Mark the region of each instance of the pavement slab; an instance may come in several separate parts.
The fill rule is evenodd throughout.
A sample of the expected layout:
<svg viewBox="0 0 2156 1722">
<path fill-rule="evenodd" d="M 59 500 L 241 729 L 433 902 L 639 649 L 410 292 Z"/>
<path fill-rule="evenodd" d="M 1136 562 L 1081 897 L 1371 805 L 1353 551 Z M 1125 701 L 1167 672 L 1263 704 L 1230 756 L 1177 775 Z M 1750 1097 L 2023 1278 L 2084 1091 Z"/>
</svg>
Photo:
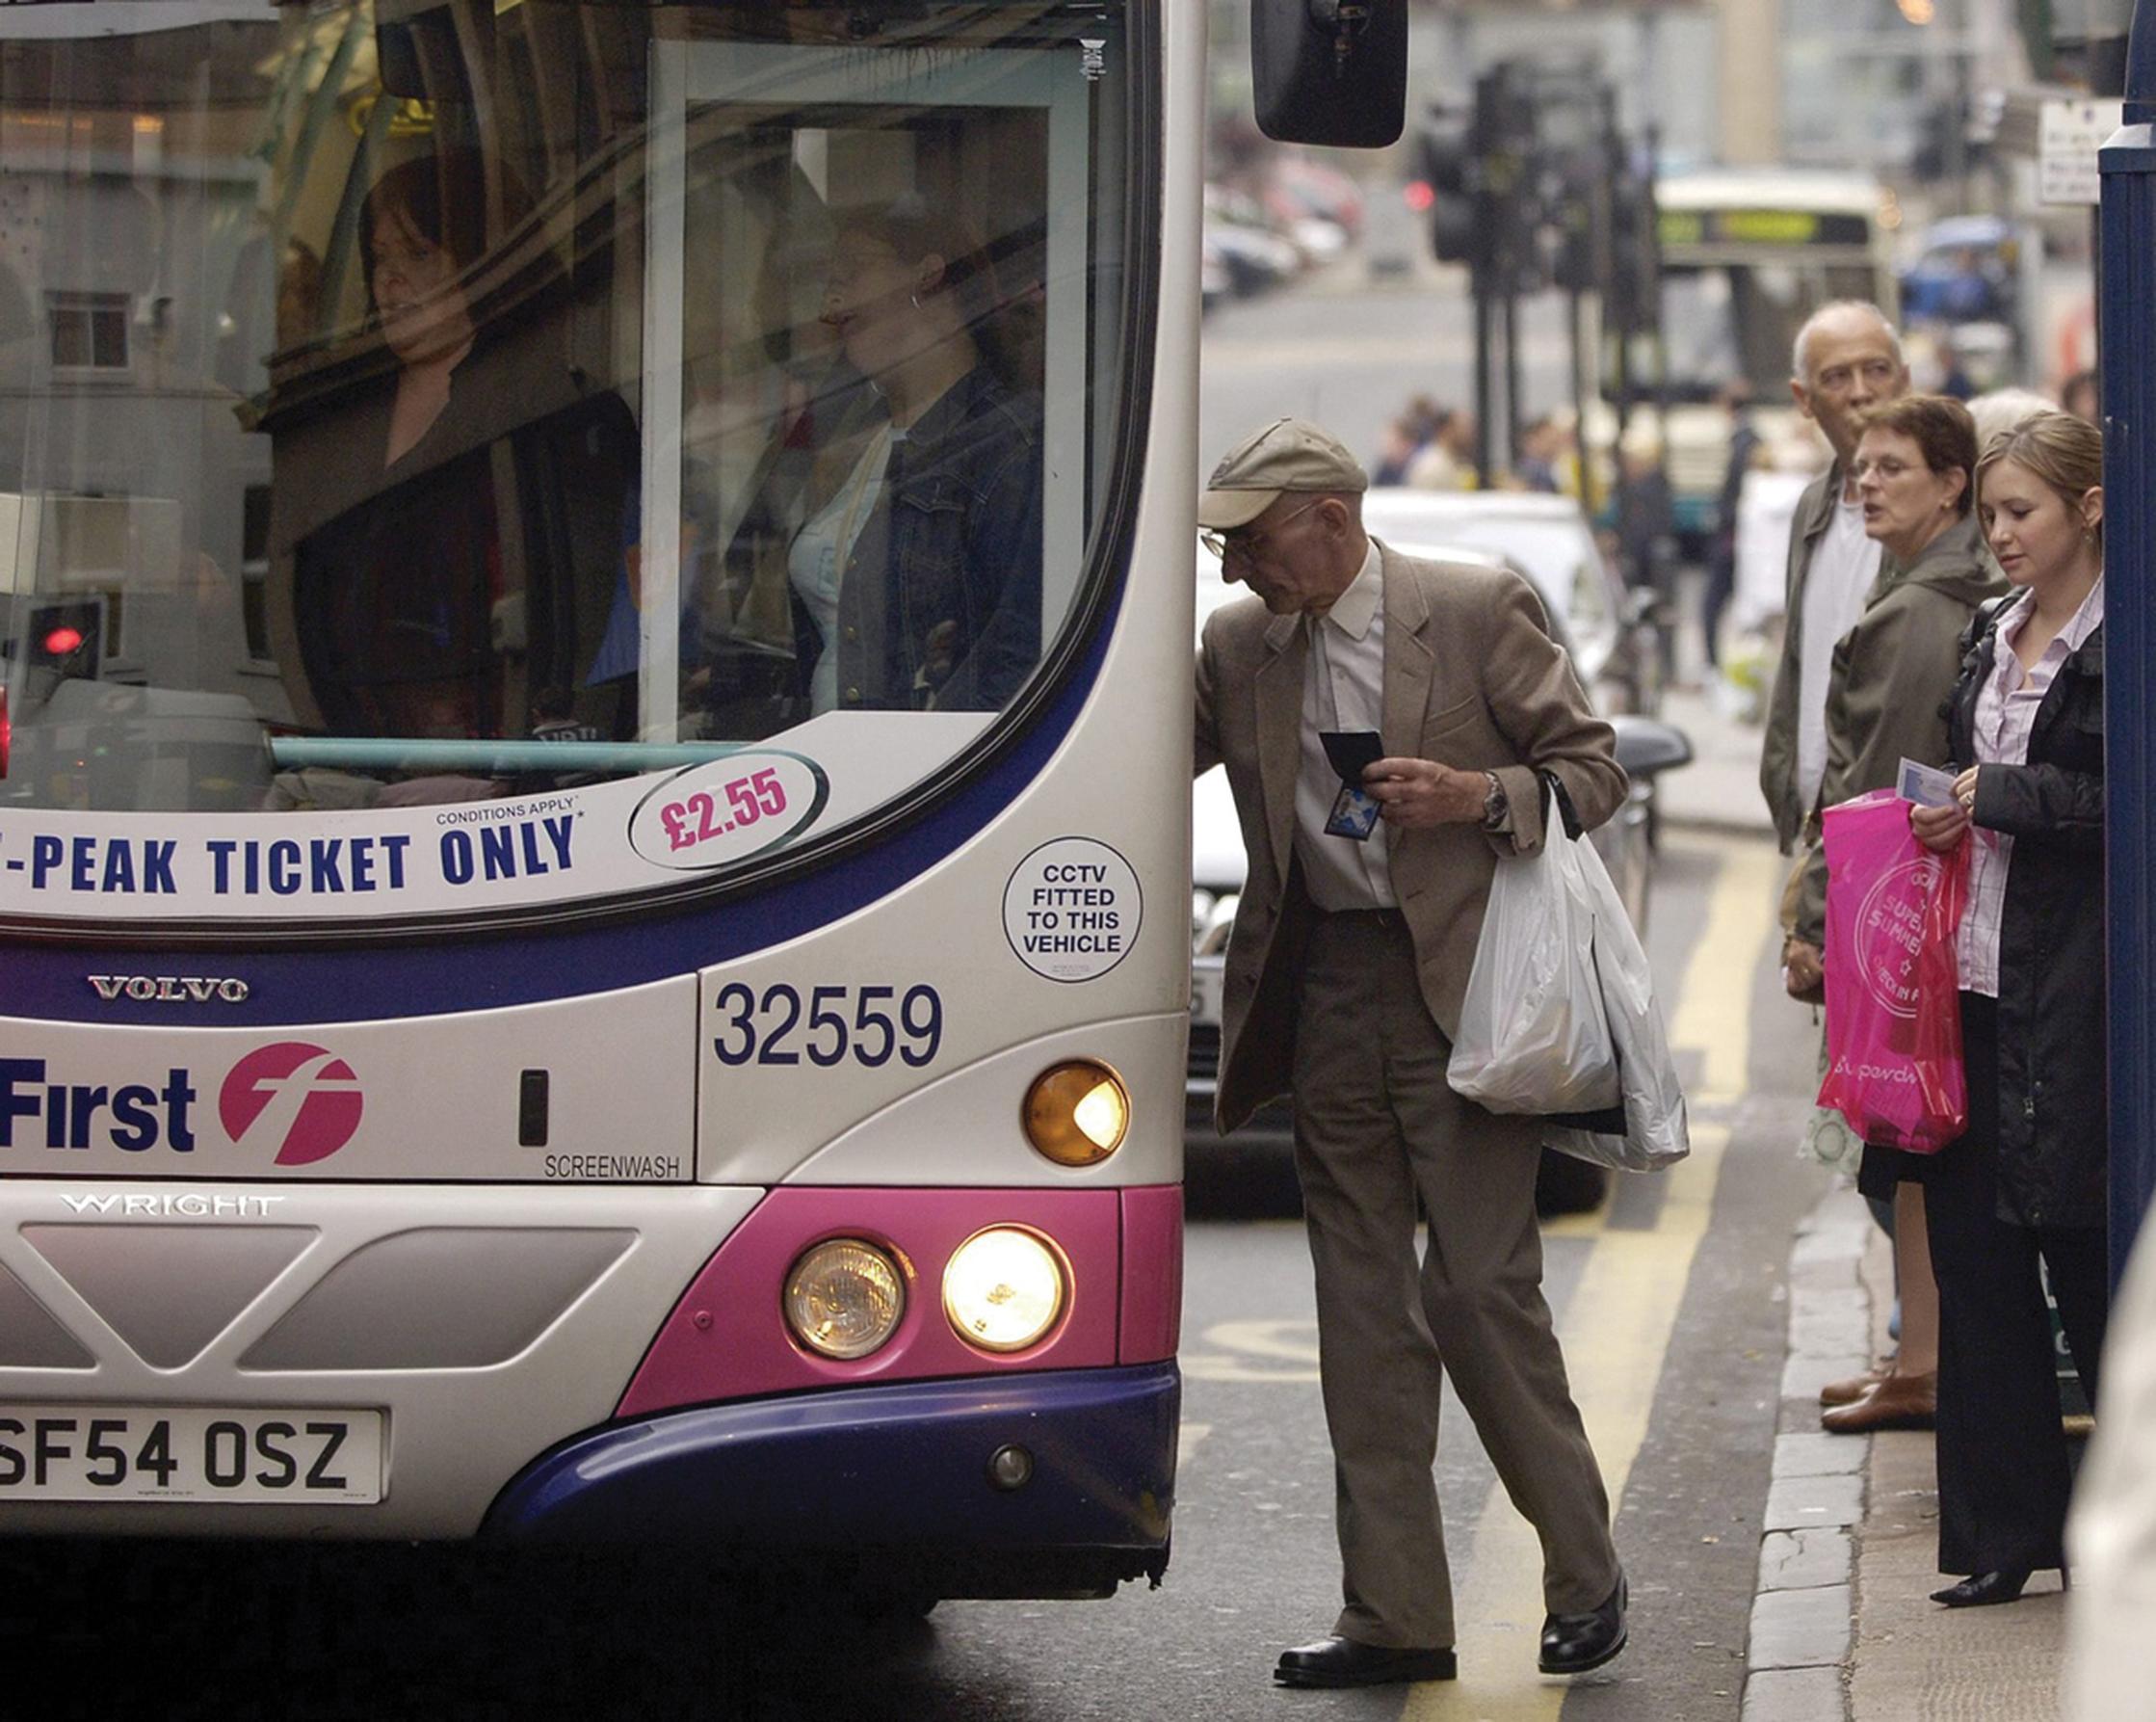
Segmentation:
<svg viewBox="0 0 2156 1722">
<path fill-rule="evenodd" d="M 1774 1470 L 1776 1478 L 1847 1474 L 1861 1470 L 1868 1453 L 1864 1444 L 1848 1436 L 1817 1432 L 1788 1432 L 1776 1437 Z"/>
<path fill-rule="evenodd" d="M 1838 1474 L 1776 1477 L 1771 1488 L 1764 1523 L 1767 1530 L 1787 1530 L 1857 1524 L 1863 1516 L 1864 1477 L 1854 1471 Z"/>
<path fill-rule="evenodd" d="M 1843 1669 L 1836 1667 L 1762 1670 L 1747 1682 L 1741 1712 L 1742 1722 L 1844 1722 L 1847 1710 Z"/>
<path fill-rule="evenodd" d="M 1762 1539 L 1758 1581 L 1759 1592 L 1803 1589 L 1849 1584 L 1854 1568 L 1854 1542 L 1848 1530 L 1838 1527 L 1771 1532 Z"/>
<path fill-rule="evenodd" d="M 1838 1671 L 1849 1651 L 1853 1626 L 1851 1587 L 1847 1583 L 1798 1590 L 1771 1591 L 1755 1598 L 1747 1665 L 1752 1670 L 1825 1667 Z"/>
</svg>

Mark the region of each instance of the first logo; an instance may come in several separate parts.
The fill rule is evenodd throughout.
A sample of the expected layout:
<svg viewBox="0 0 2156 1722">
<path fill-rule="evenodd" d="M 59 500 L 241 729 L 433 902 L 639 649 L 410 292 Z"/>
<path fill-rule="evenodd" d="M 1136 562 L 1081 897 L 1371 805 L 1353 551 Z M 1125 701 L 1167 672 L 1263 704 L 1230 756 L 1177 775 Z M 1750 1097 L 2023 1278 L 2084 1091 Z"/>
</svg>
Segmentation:
<svg viewBox="0 0 2156 1722">
<path fill-rule="evenodd" d="M 275 1164 L 285 1166 L 308 1165 L 332 1155 L 349 1142 L 358 1127 L 364 1105 L 363 1092 L 350 1065 L 337 1055 L 310 1043 L 281 1042 L 260 1047 L 236 1063 L 222 1084 L 218 1101 L 220 1122 L 236 1146 L 276 1141 Z"/>
</svg>

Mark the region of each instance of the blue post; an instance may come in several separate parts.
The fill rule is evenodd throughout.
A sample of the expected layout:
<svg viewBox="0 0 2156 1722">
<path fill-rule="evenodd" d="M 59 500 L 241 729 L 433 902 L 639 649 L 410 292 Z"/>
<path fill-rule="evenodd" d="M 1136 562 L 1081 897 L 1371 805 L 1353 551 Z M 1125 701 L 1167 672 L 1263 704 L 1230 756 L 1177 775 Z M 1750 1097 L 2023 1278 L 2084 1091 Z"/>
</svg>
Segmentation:
<svg viewBox="0 0 2156 1722">
<path fill-rule="evenodd" d="M 2156 1187 L 2156 606 L 2151 597 L 2152 570 L 2156 570 L 2156 323 L 2149 314 L 2156 302 L 2156 0 L 2137 0 L 2130 39 L 2122 127 L 2100 152 L 2102 388 L 2105 420 L 2107 907 L 2109 937 L 2110 1238 L 2115 1286 Z"/>
</svg>

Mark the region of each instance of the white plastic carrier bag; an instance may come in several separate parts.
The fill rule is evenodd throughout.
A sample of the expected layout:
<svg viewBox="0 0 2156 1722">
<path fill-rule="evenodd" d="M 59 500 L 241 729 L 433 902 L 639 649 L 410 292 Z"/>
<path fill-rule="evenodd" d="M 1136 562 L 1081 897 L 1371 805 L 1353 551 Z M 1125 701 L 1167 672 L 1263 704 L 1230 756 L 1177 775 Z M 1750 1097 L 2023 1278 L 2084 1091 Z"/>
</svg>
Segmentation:
<svg viewBox="0 0 2156 1722">
<path fill-rule="evenodd" d="M 1647 958 L 1622 903 L 1596 852 L 1587 843 L 1577 843 L 1581 867 L 1594 900 L 1593 960 L 1617 1061 L 1620 1100 L 1603 1114 L 1551 1119 L 1543 1136 L 1544 1146 L 1592 1163 L 1622 1171 L 1652 1172 L 1670 1166 L 1690 1153 L 1686 1102 L 1656 1000 Z"/>
<path fill-rule="evenodd" d="M 1585 841 L 1568 835 L 1553 809 L 1545 841 L 1536 855 L 1502 857 L 1496 865 L 1447 1072 L 1453 1091 L 1495 1113 L 1542 1115 L 1596 1112 L 1616 1107 L 1620 1094 L 1617 1056 L 1595 964 L 1596 900 L 1586 863 L 1609 885 L 1598 858 Z"/>
</svg>

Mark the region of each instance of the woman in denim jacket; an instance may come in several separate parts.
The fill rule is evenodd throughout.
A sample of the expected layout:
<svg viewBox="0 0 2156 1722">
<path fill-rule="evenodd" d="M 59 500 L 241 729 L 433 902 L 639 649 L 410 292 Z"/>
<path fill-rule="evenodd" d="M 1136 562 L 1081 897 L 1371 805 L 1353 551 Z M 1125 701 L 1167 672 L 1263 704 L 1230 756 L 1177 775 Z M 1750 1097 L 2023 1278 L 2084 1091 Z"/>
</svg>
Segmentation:
<svg viewBox="0 0 2156 1722">
<path fill-rule="evenodd" d="M 817 457 L 819 483 L 788 555 L 798 649 L 814 711 L 865 708 L 999 710 L 1038 664 L 1041 645 L 1042 457 L 1038 398 L 1013 392 L 990 365 L 980 334 L 998 299 L 985 252 L 960 223 L 908 197 L 894 204 L 841 212 L 823 316 L 877 399 L 848 412 L 845 432 Z"/>
</svg>

